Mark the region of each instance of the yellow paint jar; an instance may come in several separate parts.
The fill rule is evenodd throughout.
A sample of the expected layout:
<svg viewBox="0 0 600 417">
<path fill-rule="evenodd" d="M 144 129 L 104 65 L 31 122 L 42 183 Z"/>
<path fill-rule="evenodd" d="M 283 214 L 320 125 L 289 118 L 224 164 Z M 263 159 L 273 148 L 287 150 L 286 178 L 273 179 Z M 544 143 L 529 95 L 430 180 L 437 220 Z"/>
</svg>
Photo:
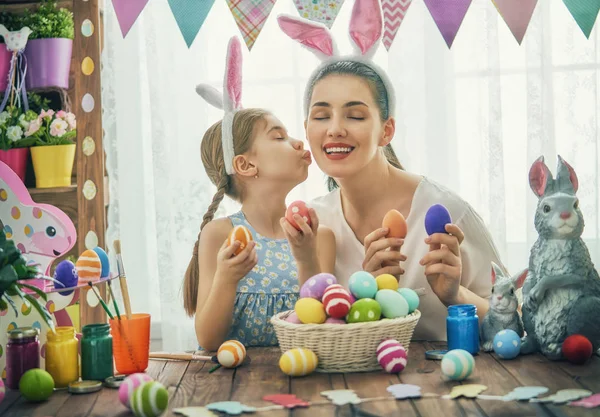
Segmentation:
<svg viewBox="0 0 600 417">
<path fill-rule="evenodd" d="M 53 333 L 50 329 L 47 333 L 47 341 L 45 351 L 45 366 L 46 370 L 54 379 L 56 388 L 63 388 L 68 387 L 69 383 L 79 380 L 78 341 L 75 335 L 75 328 L 70 327 L 56 327 L 56 333 Z"/>
</svg>

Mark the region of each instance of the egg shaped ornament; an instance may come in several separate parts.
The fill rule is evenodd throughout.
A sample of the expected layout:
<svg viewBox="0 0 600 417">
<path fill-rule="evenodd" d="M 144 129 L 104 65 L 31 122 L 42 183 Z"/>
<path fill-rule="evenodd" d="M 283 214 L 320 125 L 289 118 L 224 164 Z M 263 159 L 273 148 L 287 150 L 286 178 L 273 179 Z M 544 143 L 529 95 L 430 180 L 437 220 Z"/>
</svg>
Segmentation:
<svg viewBox="0 0 600 417">
<path fill-rule="evenodd" d="M 475 368 L 475 361 L 472 355 L 468 351 L 460 349 L 455 349 L 447 352 L 443 357 L 441 363 L 441 370 L 444 375 L 452 380 L 461 381 L 469 377 L 473 372 Z"/>
<path fill-rule="evenodd" d="M 506 329 L 498 332 L 495 336 L 493 340 L 493 349 L 496 354 L 502 359 L 512 359 L 518 356 L 520 352 L 521 343 L 521 339 L 518 334 L 514 331 L 510 329 Z"/>
<path fill-rule="evenodd" d="M 377 286 L 379 291 L 380 290 L 384 289 L 397 290 L 398 288 L 398 279 L 392 275 L 390 274 L 382 274 L 376 277 Z"/>
<path fill-rule="evenodd" d="M 333 284 L 337 284 L 337 280 L 335 276 L 329 273 L 320 273 L 313 276 L 306 281 L 302 286 L 300 290 L 300 298 L 313 298 L 317 300 L 321 301 L 327 287 Z"/>
<path fill-rule="evenodd" d="M 445 229 L 446 225 L 452 222 L 450 214 L 448 210 L 443 205 L 439 204 L 435 204 L 430 207 L 427 212 L 425 216 L 425 226 L 428 236 L 437 233 L 448 233 Z"/>
<path fill-rule="evenodd" d="M 378 346 L 376 352 L 378 362 L 387 373 L 400 373 L 406 366 L 408 357 L 405 348 L 397 340 L 389 339 L 381 342 Z"/>
<path fill-rule="evenodd" d="M 102 264 L 100 258 L 96 252 L 92 250 L 85 250 L 79 257 L 75 265 L 78 275 L 79 281 L 85 282 L 96 281 L 100 279 L 102 270 Z"/>
<path fill-rule="evenodd" d="M 246 350 L 244 345 L 240 342 L 236 340 L 228 340 L 223 343 L 219 348 L 217 354 L 217 359 L 219 364 L 224 367 L 229 368 L 234 368 L 240 366 L 244 361 L 246 357 Z"/>
<path fill-rule="evenodd" d="M 398 238 L 405 238 L 407 234 L 407 223 L 404 216 L 398 211 L 392 208 L 384 217 L 382 223 L 382 227 L 389 229 L 387 237 Z"/>
<path fill-rule="evenodd" d="M 340 319 L 332 317 L 328 317 L 325 322 L 325 324 L 346 324 L 346 323 L 345 319 Z"/>
<path fill-rule="evenodd" d="M 327 318 L 324 305 L 320 301 L 313 298 L 301 298 L 297 300 L 294 308 L 297 315 L 301 322 L 305 324 L 320 324 L 324 323 Z"/>
<path fill-rule="evenodd" d="M 308 224 L 309 228 L 312 224 L 309 213 L 309 209 L 303 201 L 298 200 L 293 202 L 287 207 L 285 217 L 290 223 L 291 225 L 299 231 L 301 231 L 300 227 L 295 221 L 293 216 L 296 214 L 300 216 Z"/>
<path fill-rule="evenodd" d="M 302 324 L 295 311 L 293 311 L 293 312 L 289 314 L 285 320 L 287 322 L 295 324 Z"/>
<path fill-rule="evenodd" d="M 59 284 L 55 283 L 55 288 L 71 288 L 77 286 L 79 279 L 77 270 L 75 264 L 68 260 L 63 260 L 57 265 L 55 269 L 53 278 L 61 283 Z M 71 294 L 74 290 L 59 292 L 60 295 L 66 296 Z"/>
<path fill-rule="evenodd" d="M 19 381 L 19 390 L 21 394 L 27 401 L 38 402 L 47 400 L 52 394 L 54 390 L 55 384 L 54 380 L 48 372 L 39 368 L 33 368 L 25 372 L 21 377 Z"/>
<path fill-rule="evenodd" d="M 402 295 L 407 302 L 409 307 L 409 314 L 413 312 L 418 308 L 420 300 L 418 294 L 413 290 L 409 288 L 400 288 L 396 291 Z"/>
<path fill-rule="evenodd" d="M 340 319 L 345 317 L 350 310 L 352 304 L 350 296 L 347 290 L 338 284 L 328 286 L 323 296 L 323 303 L 327 316 Z"/>
<path fill-rule="evenodd" d="M 285 352 L 280 358 L 279 363 L 280 368 L 286 375 L 298 377 L 307 375 L 313 372 L 318 365 L 318 359 L 316 355 L 312 350 L 304 348 L 295 348 Z"/>
<path fill-rule="evenodd" d="M 593 355 L 593 346 L 589 339 L 580 334 L 574 334 L 567 337 L 562 344 L 562 351 L 563 355 L 570 363 L 577 364 L 583 364 Z"/>
<path fill-rule="evenodd" d="M 101 262 L 101 278 L 104 278 L 109 276 L 110 272 L 110 268 L 109 259 L 107 254 L 101 247 L 97 247 L 93 249 L 96 253 L 98 256 Z"/>
<path fill-rule="evenodd" d="M 350 276 L 349 283 L 349 287 L 350 291 L 354 296 L 357 300 L 365 298 L 374 298 L 378 288 L 377 282 L 373 276 L 373 275 L 368 272 L 364 271 L 357 271 Z"/>
<path fill-rule="evenodd" d="M 381 306 L 376 300 L 368 298 L 358 300 L 353 304 L 349 313 L 346 319 L 347 323 L 356 323 L 363 322 L 376 321 L 381 318 Z"/>
<path fill-rule="evenodd" d="M 237 225 L 233 227 L 228 236 L 228 246 L 231 246 L 236 240 L 240 242 L 240 245 L 233 254 L 238 255 L 253 239 L 252 234 L 248 228 L 243 225 Z"/>
<path fill-rule="evenodd" d="M 143 373 L 134 373 L 125 378 L 119 387 L 118 394 L 119 392 L 119 399 L 122 404 L 129 409 L 131 408 L 130 401 L 131 396 L 134 390 L 139 387 L 143 383 L 152 381 L 153 379 L 149 374 Z"/>
<path fill-rule="evenodd" d="M 148 382 L 145 382 L 133 391 L 130 400 L 131 409 L 136 417 L 157 417 L 163 414 L 168 406 L 168 391 L 162 384 L 156 381 L 152 381 Z"/>
<path fill-rule="evenodd" d="M 397 318 L 406 316 L 409 311 L 409 305 L 402 295 L 396 291 L 389 289 L 383 289 L 377 292 L 375 299 L 380 306 L 383 316 L 387 318 Z"/>
</svg>

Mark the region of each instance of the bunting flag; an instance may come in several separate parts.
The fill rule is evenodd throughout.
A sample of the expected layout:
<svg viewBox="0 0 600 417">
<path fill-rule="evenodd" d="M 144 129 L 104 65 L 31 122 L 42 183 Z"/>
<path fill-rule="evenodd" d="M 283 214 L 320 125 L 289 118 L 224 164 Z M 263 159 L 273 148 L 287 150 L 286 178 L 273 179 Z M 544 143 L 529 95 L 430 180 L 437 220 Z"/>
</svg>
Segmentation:
<svg viewBox="0 0 600 417">
<path fill-rule="evenodd" d="M 425 3 L 449 48 L 451 47 L 462 22 L 471 3 L 471 0 L 424 0 Z"/>
<path fill-rule="evenodd" d="M 265 23 L 274 5 L 277 0 L 226 0 L 230 9 L 247 46 L 249 50 L 251 50 Z"/>
<path fill-rule="evenodd" d="M 127 37 L 126 36 L 137 19 L 148 2 L 148 0 L 112 0 L 113 7 L 122 32 L 123 37 Z"/>
<path fill-rule="evenodd" d="M 600 9 L 600 0 L 562 0 L 583 32 L 588 39 L 593 28 Z"/>
<path fill-rule="evenodd" d="M 384 24 L 383 43 L 386 49 L 389 50 L 399 28 L 412 1 L 413 0 L 381 0 Z"/>
<path fill-rule="evenodd" d="M 329 28 L 331 28 L 345 0 L 294 0 L 294 4 L 300 16 L 307 19 L 324 24 Z"/>
<path fill-rule="evenodd" d="M 509 28 L 520 45 L 522 41 L 530 21 L 538 0 L 492 0 L 499 13 L 503 18 Z"/>
<path fill-rule="evenodd" d="M 213 5 L 215 0 L 204 0 L 200 1 L 196 0 L 168 0 L 169 5 L 181 32 L 189 49 L 203 24 Z"/>
</svg>

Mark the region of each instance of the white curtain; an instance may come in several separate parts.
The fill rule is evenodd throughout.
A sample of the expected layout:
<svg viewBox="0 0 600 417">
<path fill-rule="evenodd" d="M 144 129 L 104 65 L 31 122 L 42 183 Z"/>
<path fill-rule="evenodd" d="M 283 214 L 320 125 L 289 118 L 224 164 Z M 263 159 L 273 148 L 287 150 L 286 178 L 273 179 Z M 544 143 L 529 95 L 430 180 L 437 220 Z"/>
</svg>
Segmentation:
<svg viewBox="0 0 600 417">
<path fill-rule="evenodd" d="M 413 0 L 389 53 L 381 46 L 374 60 L 388 70 L 397 90 L 397 132 L 393 144 L 406 169 L 423 174 L 453 189 L 474 206 L 487 223 L 509 270 L 526 267 L 530 248 L 537 236 L 532 222 L 537 201 L 528 186 L 528 167 L 542 154 L 554 173 L 558 153 L 575 167 L 580 181 L 579 196 L 586 223 L 584 236 L 596 265 L 600 260 L 598 208 L 600 202 L 599 183 L 600 47 L 597 28 L 587 40 L 561 1 L 539 1 L 521 47 L 517 43 L 490 0 L 474 0 L 450 51 L 422 0 Z M 221 88 L 227 40 L 240 33 L 224 0 L 217 0 L 190 50 L 186 47 L 166 0 L 151 0 L 125 40 L 121 35 L 110 1 L 105 10 L 105 44 L 103 56 L 103 120 L 110 190 L 107 241 L 120 237 L 134 311 L 152 312 L 154 336 L 162 334 L 164 350 L 193 349 L 196 345 L 192 319 L 186 318 L 182 307 L 181 284 L 203 216 L 215 190 L 203 171 L 198 148 L 204 131 L 222 115 L 197 96 L 193 87 L 203 81 Z M 305 81 L 317 62 L 313 56 L 280 32 L 275 18 L 278 13 L 297 13 L 291 0 L 279 0 L 251 52 L 244 50 L 244 106 L 270 108 L 297 138 L 304 138 L 301 102 Z M 309 200 L 326 192 L 323 175 L 313 163 L 308 180 L 293 191 L 289 198 Z M 342 50 L 351 51 L 347 29 L 353 0 L 346 0 L 332 29 Z M 217 215 L 230 214 L 238 205 L 226 201 Z"/>
</svg>

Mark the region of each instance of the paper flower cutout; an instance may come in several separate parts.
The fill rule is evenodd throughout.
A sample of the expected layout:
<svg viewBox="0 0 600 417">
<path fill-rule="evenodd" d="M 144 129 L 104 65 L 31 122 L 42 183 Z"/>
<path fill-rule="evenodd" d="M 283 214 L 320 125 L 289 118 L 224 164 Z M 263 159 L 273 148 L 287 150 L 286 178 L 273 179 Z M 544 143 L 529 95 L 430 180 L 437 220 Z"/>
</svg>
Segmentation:
<svg viewBox="0 0 600 417">
<path fill-rule="evenodd" d="M 545 387 L 537 386 L 527 386 L 523 387 L 518 387 L 508 394 L 502 397 L 502 401 L 524 401 L 529 400 L 538 396 L 546 393 L 549 389 Z"/>
<path fill-rule="evenodd" d="M 248 413 L 252 413 L 256 412 L 256 408 L 248 406 L 236 401 L 224 401 L 222 402 L 212 403 L 205 406 L 210 410 L 219 411 L 225 413 L 229 415 L 239 415 L 245 412 Z"/>
<path fill-rule="evenodd" d="M 554 394 L 550 396 L 539 399 L 535 398 L 530 400 L 532 402 L 541 402 L 543 403 L 552 402 L 556 404 L 560 404 L 581 399 L 592 395 L 592 392 L 587 390 L 581 389 L 567 389 L 563 390 L 559 390 Z"/>
<path fill-rule="evenodd" d="M 578 401 L 572 402 L 569 403 L 570 406 L 577 406 L 587 408 L 594 408 L 600 406 L 600 393 L 598 393 Z"/>
<path fill-rule="evenodd" d="M 279 405 L 286 407 L 284 408 L 292 409 L 296 407 L 309 407 L 310 403 L 307 402 L 300 399 L 293 394 L 278 394 L 274 395 L 263 396 L 263 400 L 272 402 Z"/>
<path fill-rule="evenodd" d="M 204 407 L 185 407 L 172 410 L 174 413 L 189 417 L 217 417 L 217 415 L 208 409 Z"/>
<path fill-rule="evenodd" d="M 321 392 L 321 395 L 325 396 L 335 405 L 342 406 L 348 404 L 360 404 L 362 401 L 355 393 L 353 390 L 330 390 Z"/>
<path fill-rule="evenodd" d="M 483 391 L 487 390 L 487 386 L 476 384 L 469 384 L 463 385 L 454 386 L 450 394 L 450 398 L 453 399 L 458 398 L 462 396 L 468 398 L 475 398 Z"/>
<path fill-rule="evenodd" d="M 421 397 L 421 387 L 415 385 L 407 384 L 396 384 L 387 387 L 387 391 L 393 395 L 396 399 L 419 398 Z"/>
</svg>

